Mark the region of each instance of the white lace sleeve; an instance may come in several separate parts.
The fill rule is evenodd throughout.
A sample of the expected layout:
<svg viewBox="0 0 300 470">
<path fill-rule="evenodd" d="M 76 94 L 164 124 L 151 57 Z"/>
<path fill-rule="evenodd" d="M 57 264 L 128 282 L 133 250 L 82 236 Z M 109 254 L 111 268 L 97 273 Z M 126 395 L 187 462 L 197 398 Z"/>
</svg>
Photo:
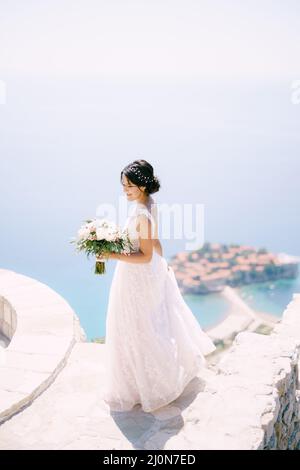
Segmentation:
<svg viewBox="0 0 300 470">
<path fill-rule="evenodd" d="M 155 222 L 154 218 L 147 209 L 139 208 L 136 215 L 137 215 L 137 218 L 140 215 L 145 215 L 151 223 L 151 235 L 153 238 L 155 231 Z"/>
</svg>

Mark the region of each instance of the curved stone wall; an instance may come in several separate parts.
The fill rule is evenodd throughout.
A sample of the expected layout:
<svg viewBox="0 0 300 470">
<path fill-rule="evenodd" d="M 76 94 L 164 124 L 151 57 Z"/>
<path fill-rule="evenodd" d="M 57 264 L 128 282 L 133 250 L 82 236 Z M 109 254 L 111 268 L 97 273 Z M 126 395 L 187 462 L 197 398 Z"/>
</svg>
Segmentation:
<svg viewBox="0 0 300 470">
<path fill-rule="evenodd" d="M 77 316 L 68 303 L 58 294 L 48 286 L 29 277 L 7 270 L 0 270 L 0 331 L 7 339 L 7 347 L 0 347 L 0 424 L 28 404 L 51 384 L 64 365 L 76 341 L 85 341 L 86 337 L 81 327 Z"/>
<path fill-rule="evenodd" d="M 17 317 L 16 313 L 12 307 L 8 300 L 0 295 L 0 333 L 3 337 L 3 341 L 2 346 L 7 347 L 14 334 L 16 330 L 17 322 Z"/>
</svg>

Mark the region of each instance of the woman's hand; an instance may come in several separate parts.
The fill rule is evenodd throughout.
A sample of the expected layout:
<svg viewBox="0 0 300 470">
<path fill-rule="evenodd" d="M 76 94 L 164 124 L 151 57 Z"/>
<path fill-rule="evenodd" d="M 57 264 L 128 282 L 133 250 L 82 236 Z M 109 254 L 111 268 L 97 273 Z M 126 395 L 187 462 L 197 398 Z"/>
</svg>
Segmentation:
<svg viewBox="0 0 300 470">
<path fill-rule="evenodd" d="M 110 257 L 111 253 L 104 253 L 100 255 L 96 255 L 96 261 L 99 262 L 103 262 L 107 261 Z"/>
<path fill-rule="evenodd" d="M 107 252 L 108 253 L 104 253 L 101 255 L 96 255 L 96 261 L 104 262 L 108 260 L 109 259 L 119 259 L 117 253 Z"/>
</svg>

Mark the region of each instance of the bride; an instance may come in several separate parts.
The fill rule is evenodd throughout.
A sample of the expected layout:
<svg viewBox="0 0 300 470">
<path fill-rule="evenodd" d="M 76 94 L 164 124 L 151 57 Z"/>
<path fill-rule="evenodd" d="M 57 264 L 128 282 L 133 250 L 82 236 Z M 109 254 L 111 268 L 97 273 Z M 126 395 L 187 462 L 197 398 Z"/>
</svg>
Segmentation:
<svg viewBox="0 0 300 470">
<path fill-rule="evenodd" d="M 124 227 L 128 229 L 129 236 L 134 248 L 130 255 L 112 253 L 104 256 L 97 256 L 96 260 L 118 259 L 110 289 L 106 321 L 105 351 L 106 383 L 104 399 L 112 411 L 129 411 L 138 403 L 144 411 L 151 412 L 168 404 L 180 396 L 187 385 L 207 363 L 205 356 L 216 349 L 214 343 L 202 329 L 180 293 L 174 273 L 163 256 L 161 243 L 158 238 L 157 207 L 151 195 L 159 190 L 160 182 L 153 172 L 153 168 L 146 160 L 136 160 L 121 171 L 121 182 L 129 201 L 136 201 Z"/>
</svg>

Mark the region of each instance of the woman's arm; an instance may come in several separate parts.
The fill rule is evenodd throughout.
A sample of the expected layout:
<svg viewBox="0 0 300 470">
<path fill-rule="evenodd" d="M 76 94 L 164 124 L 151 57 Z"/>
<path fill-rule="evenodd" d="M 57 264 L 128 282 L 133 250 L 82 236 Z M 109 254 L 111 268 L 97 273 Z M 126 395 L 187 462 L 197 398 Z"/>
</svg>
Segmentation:
<svg viewBox="0 0 300 470">
<path fill-rule="evenodd" d="M 127 255 L 119 253 L 112 253 L 109 257 L 109 258 L 121 260 L 130 263 L 147 263 L 151 261 L 152 257 L 152 255 L 151 254 L 151 258 L 141 251 Z"/>
<path fill-rule="evenodd" d="M 153 241 L 153 245 L 156 250 L 160 255 L 161 256 L 163 256 L 162 246 L 159 239 L 154 239 Z"/>
<path fill-rule="evenodd" d="M 146 215 L 140 214 L 137 219 L 137 232 L 139 232 L 139 244 L 140 248 L 139 252 L 135 253 L 131 253 L 130 255 L 119 254 L 120 260 L 135 263 L 147 263 L 151 261 L 153 253 L 153 249 L 152 226 L 151 222 Z"/>
<path fill-rule="evenodd" d="M 116 259 L 131 263 L 148 263 L 151 261 L 153 253 L 153 241 L 151 227 L 151 223 L 149 219 L 145 215 L 141 214 L 138 218 L 139 224 L 138 222 L 137 230 L 140 234 L 139 239 L 140 251 L 138 252 L 127 255 L 119 253 L 110 253 L 97 258 L 96 259 L 100 260 L 111 259 Z"/>
<path fill-rule="evenodd" d="M 157 220 L 158 220 L 157 207 L 155 206 L 154 205 L 153 216 L 155 220 L 154 228 L 153 245 L 154 249 L 161 255 L 159 256 L 163 256 L 163 253 L 162 246 L 159 239 L 158 229 L 158 225 Z"/>
</svg>

